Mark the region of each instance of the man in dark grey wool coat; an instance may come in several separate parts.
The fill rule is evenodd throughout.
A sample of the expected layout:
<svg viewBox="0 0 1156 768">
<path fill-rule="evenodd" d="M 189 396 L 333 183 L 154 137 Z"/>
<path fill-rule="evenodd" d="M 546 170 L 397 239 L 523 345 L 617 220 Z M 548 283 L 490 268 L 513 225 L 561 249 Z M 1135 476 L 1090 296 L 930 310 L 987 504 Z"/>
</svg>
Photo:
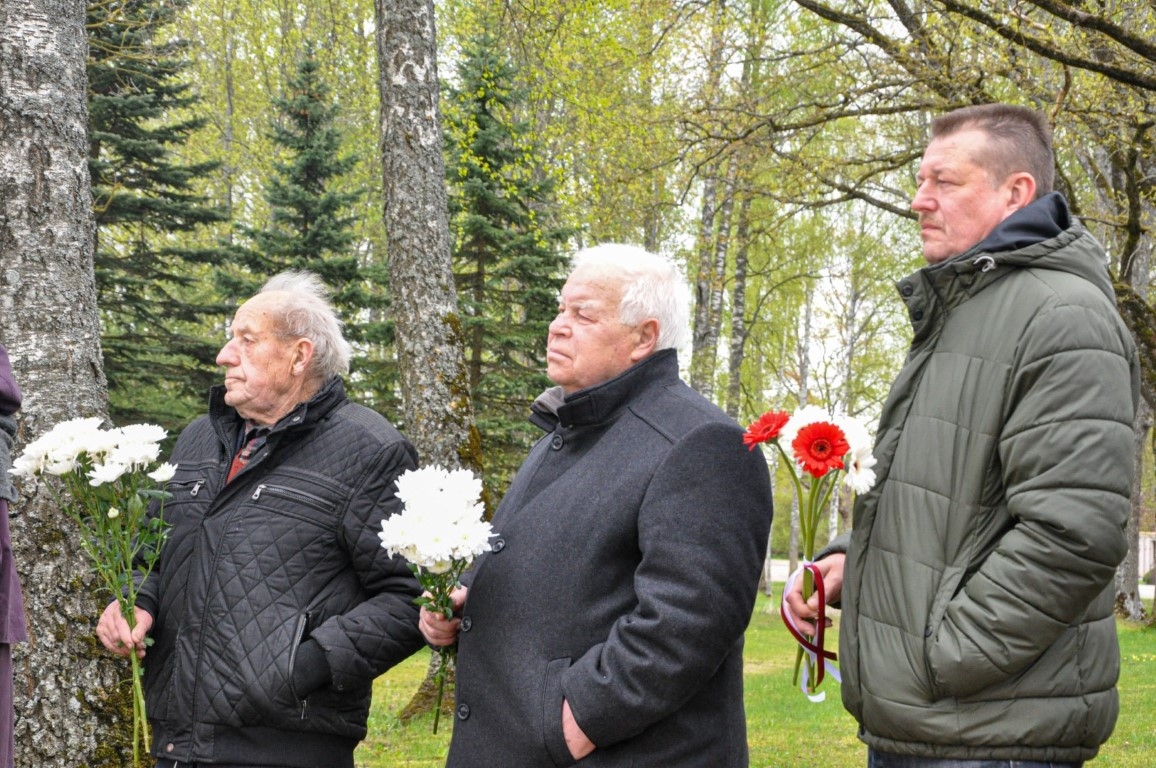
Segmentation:
<svg viewBox="0 0 1156 768">
<path fill-rule="evenodd" d="M 494 518 L 493 551 L 480 557 L 456 594 L 453 620 L 423 612 L 420 626 L 430 645 L 458 643 L 456 715 L 448 768 L 548 768 L 572 765 L 731 768 L 748 766 L 742 671 L 743 636 L 751 614 L 773 514 L 769 477 L 763 458 L 744 447 L 740 426 L 680 380 L 676 353 L 688 326 L 689 292 L 675 264 L 633 246 L 605 245 L 578 252 L 548 333 L 548 375 L 556 385 L 536 400 L 530 420 L 546 431 L 518 472 Z"/>
</svg>

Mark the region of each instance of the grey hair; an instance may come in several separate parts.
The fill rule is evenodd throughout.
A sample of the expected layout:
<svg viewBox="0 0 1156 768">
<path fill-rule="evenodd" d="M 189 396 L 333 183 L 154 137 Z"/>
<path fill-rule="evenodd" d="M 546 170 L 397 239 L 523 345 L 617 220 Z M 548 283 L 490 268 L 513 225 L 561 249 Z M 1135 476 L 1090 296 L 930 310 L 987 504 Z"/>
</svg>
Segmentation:
<svg viewBox="0 0 1156 768">
<path fill-rule="evenodd" d="M 287 297 L 278 303 L 284 335 L 299 338 L 307 338 L 313 343 L 314 353 L 310 366 L 322 381 L 348 373 L 352 354 L 351 344 L 343 337 L 342 323 L 329 299 L 329 290 L 316 274 L 306 271 L 286 271 L 273 276 L 262 286 L 260 293 L 282 292 Z"/>
<path fill-rule="evenodd" d="M 577 252 L 572 259 L 573 270 L 588 268 L 603 272 L 620 281 L 622 294 L 618 309 L 619 320 L 628 325 L 635 326 L 650 318 L 658 320 L 659 334 L 656 350 L 683 347 L 687 341 L 690 312 L 690 290 L 678 265 L 670 259 L 631 245 L 609 243 L 583 249 Z"/>
</svg>

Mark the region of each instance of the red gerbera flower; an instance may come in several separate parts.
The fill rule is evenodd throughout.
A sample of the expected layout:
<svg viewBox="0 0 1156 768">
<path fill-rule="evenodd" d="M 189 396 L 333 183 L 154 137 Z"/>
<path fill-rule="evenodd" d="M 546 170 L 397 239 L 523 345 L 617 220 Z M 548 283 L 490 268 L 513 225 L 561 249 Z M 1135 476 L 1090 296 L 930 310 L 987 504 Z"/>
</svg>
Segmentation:
<svg viewBox="0 0 1156 768">
<path fill-rule="evenodd" d="M 813 422 L 801 428 L 792 443 L 793 454 L 806 472 L 817 478 L 822 476 L 832 469 L 842 469 L 844 465 L 844 458 L 851 449 L 841 428 L 829 422 Z"/>
<path fill-rule="evenodd" d="M 759 443 L 771 441 L 779 437 L 782 429 L 791 416 L 787 411 L 768 411 L 749 426 L 743 436 L 743 443 L 751 450 Z"/>
</svg>

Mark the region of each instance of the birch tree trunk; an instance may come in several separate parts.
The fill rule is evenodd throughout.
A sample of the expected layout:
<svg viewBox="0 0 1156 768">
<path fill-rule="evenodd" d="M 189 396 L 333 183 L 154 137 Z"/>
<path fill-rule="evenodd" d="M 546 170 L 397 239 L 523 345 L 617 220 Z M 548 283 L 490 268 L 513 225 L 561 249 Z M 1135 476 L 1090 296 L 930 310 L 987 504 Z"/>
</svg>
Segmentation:
<svg viewBox="0 0 1156 768">
<path fill-rule="evenodd" d="M 93 270 L 94 222 L 88 171 L 85 3 L 81 0 L 5 0 L 0 6 L 0 120 L 5 138 L 0 143 L 0 337 L 8 347 L 24 399 L 16 451 L 62 419 L 107 415 L 106 383 L 103 372 Z M 29 642 L 15 647 L 15 763 L 22 766 L 119 766 L 127 764 L 132 712 L 127 665 L 100 651 L 94 637 L 95 621 L 103 605 L 69 522 L 44 486 L 22 483 L 20 500 L 12 505 L 12 540 L 26 601 Z"/>
<path fill-rule="evenodd" d="M 474 425 L 462 331 L 453 279 L 439 107 L 434 6 L 432 0 L 375 0 L 381 107 L 381 139 L 384 186 L 384 221 L 388 239 L 388 260 L 404 412 L 404 431 L 418 449 L 422 464 L 481 469 L 480 441 Z M 402 715 L 407 717 L 433 709 L 437 655 L 432 655 L 426 679 Z M 442 709 L 452 705 L 452 696 L 445 696 Z"/>
</svg>

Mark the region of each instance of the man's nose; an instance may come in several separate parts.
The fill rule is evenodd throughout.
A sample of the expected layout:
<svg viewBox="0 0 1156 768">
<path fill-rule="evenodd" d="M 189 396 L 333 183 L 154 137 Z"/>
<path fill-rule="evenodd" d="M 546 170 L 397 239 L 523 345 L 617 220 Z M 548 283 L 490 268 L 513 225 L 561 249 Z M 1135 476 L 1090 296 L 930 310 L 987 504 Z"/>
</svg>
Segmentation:
<svg viewBox="0 0 1156 768">
<path fill-rule="evenodd" d="M 934 199 L 925 189 L 922 184 L 917 190 L 911 202 L 911 209 L 917 211 L 928 211 L 934 209 Z"/>
<path fill-rule="evenodd" d="M 215 361 L 217 365 L 223 366 L 227 366 L 234 363 L 236 359 L 234 348 L 234 340 L 229 340 L 219 351 Z"/>
</svg>

